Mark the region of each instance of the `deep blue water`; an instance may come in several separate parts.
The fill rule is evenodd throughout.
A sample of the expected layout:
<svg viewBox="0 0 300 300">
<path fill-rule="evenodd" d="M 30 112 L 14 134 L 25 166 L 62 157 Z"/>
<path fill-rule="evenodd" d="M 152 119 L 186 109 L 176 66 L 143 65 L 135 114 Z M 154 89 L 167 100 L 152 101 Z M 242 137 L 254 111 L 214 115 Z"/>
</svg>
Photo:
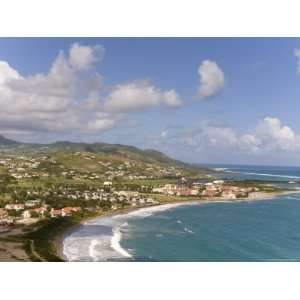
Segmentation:
<svg viewBox="0 0 300 300">
<path fill-rule="evenodd" d="M 112 218 L 98 219 L 86 224 L 78 231 L 69 237 L 65 244 L 65 253 L 70 260 L 92 260 L 96 261 L 109 260 L 158 261 L 300 261 L 300 194 L 290 194 L 267 200 L 220 203 L 195 204 L 173 207 L 169 205 L 163 207 L 143 209 L 129 214 Z M 299 187 L 298 176 L 300 181 L 300 168 L 239 166 L 230 167 L 226 166 L 228 172 L 223 173 L 219 176 L 233 176 L 237 179 L 258 179 L 279 180 L 278 184 L 286 186 Z M 287 183 L 292 180 L 297 183 Z"/>
</svg>

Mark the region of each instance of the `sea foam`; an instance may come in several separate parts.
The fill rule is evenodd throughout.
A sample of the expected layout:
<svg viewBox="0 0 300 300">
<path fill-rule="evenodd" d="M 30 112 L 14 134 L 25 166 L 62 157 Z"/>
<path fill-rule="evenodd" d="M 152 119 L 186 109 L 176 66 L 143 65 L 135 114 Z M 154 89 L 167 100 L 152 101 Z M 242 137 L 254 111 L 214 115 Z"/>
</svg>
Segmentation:
<svg viewBox="0 0 300 300">
<path fill-rule="evenodd" d="M 127 257 L 132 257 L 125 249 L 121 247 L 120 243 L 122 236 L 122 234 L 120 230 L 121 227 L 115 227 L 113 230 L 113 236 L 111 238 L 111 246 L 114 250 L 122 255 L 122 256 Z"/>
<path fill-rule="evenodd" d="M 100 217 L 87 221 L 75 232 L 64 239 L 63 244 L 63 253 L 68 261 L 103 261 L 114 260 L 131 259 L 132 257 L 128 250 L 124 249 L 121 245 L 121 241 L 123 236 L 124 231 L 128 234 L 125 230 L 128 225 L 127 221 L 133 218 L 145 218 L 157 213 L 181 206 L 192 205 L 197 204 L 192 202 L 190 203 L 185 203 L 167 204 L 143 208 L 123 214 L 107 217 Z M 99 231 L 96 235 L 95 231 L 90 229 L 91 227 L 95 228 L 99 227 Z M 103 232 L 103 228 L 106 228 L 105 232 Z"/>
<path fill-rule="evenodd" d="M 300 176 L 288 175 L 275 174 L 265 173 L 252 172 L 248 172 L 233 170 L 224 170 L 224 172 L 229 173 L 239 174 L 246 175 L 254 175 L 259 176 L 272 177 L 285 178 L 296 179 L 300 179 Z"/>
</svg>

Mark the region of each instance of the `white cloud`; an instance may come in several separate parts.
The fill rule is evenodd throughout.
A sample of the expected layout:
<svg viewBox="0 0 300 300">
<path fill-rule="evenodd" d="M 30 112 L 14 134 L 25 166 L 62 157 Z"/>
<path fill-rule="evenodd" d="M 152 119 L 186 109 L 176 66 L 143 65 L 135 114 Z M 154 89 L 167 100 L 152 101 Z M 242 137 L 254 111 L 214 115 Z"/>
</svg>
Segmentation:
<svg viewBox="0 0 300 300">
<path fill-rule="evenodd" d="M 8 63 L 4 61 L 0 61 L 0 84 L 3 84 L 8 81 L 12 79 L 16 79 L 20 78 L 20 76 L 18 72 L 11 67 Z"/>
<path fill-rule="evenodd" d="M 114 113 L 125 113 L 145 110 L 145 109 L 157 106 L 163 103 L 170 107 L 179 107 L 182 103 L 177 93 L 173 90 L 166 91 L 162 91 L 147 81 L 135 81 L 125 84 L 121 84 L 116 86 L 107 97 L 106 102 L 104 106 L 106 111 Z"/>
<path fill-rule="evenodd" d="M 182 101 L 179 96 L 176 92 L 175 90 L 172 90 L 164 92 L 163 96 L 163 100 L 166 104 L 167 106 L 177 108 L 177 107 L 181 107 L 183 105 Z"/>
<path fill-rule="evenodd" d="M 280 159 L 284 160 L 288 160 L 292 157 L 300 159 L 300 134 L 298 134 L 291 128 L 285 125 L 277 118 L 267 116 L 258 122 L 257 126 L 250 132 L 239 134 L 232 128 L 228 126 L 206 122 L 192 128 L 185 128 L 181 127 L 173 128 L 165 128 L 160 134 L 160 141 L 167 151 L 175 149 L 177 153 L 181 151 L 183 157 L 185 155 L 195 156 L 200 157 L 204 161 L 216 160 L 223 161 L 230 159 L 234 161 L 236 157 L 245 162 L 255 158 L 259 160 L 261 158 L 262 162 L 271 158 L 273 162 Z M 283 163 L 279 161 L 276 163 Z"/>
<path fill-rule="evenodd" d="M 300 150 L 300 136 L 295 133 L 290 127 L 283 125 L 279 119 L 270 117 L 265 117 L 259 124 L 256 129 L 255 133 L 255 137 L 260 141 L 262 147 L 266 149 L 273 150 L 279 149 L 285 151 L 296 151 Z"/>
<path fill-rule="evenodd" d="M 101 76 L 96 72 L 88 70 L 97 60 L 95 52 L 100 46 L 91 47 L 75 44 L 71 46 L 68 57 L 61 51 L 53 63 L 48 73 L 44 74 L 36 74 L 31 76 L 23 77 L 5 61 L 0 61 L 0 128 L 1 132 L 14 131 L 35 132 L 39 131 L 44 132 L 61 132 L 97 130 L 99 131 L 111 128 L 114 124 L 116 116 L 106 114 L 105 117 L 98 115 L 101 110 L 101 104 L 99 96 L 101 84 Z M 81 73 L 83 69 L 88 72 Z"/>
<path fill-rule="evenodd" d="M 77 43 L 74 43 L 70 49 L 69 60 L 70 65 L 74 68 L 78 70 L 86 70 L 90 68 L 95 62 L 97 62 L 101 61 L 104 55 L 104 49 L 105 48 L 100 45 L 92 46 L 94 47 L 88 46 L 84 46 Z"/>
<path fill-rule="evenodd" d="M 204 60 L 201 64 L 198 69 L 198 73 L 200 77 L 200 84 L 198 92 L 200 99 L 205 99 L 213 96 L 222 89 L 225 83 L 225 77 L 223 72 L 219 67 L 216 62 L 208 60 Z"/>
<path fill-rule="evenodd" d="M 300 136 L 295 133 L 290 127 L 283 125 L 279 119 L 277 118 L 267 116 L 259 122 L 254 131 L 251 133 L 244 134 L 239 136 L 234 132 L 232 128 L 213 128 L 204 130 L 208 133 L 209 137 L 216 139 L 219 146 L 223 144 L 227 147 L 232 147 L 239 151 L 244 151 L 259 154 L 264 154 L 272 152 L 294 152 L 300 150 Z"/>
<path fill-rule="evenodd" d="M 102 76 L 93 68 L 103 57 L 104 49 L 101 45 L 91 46 L 83 46 L 76 43 L 70 46 L 67 54 L 61 50 L 53 62 L 48 72 L 36 74 L 29 76 L 23 76 L 5 61 L 0 61 L 0 133 L 17 133 L 23 132 L 27 134 L 41 132 L 52 134 L 68 135 L 72 132 L 88 134 L 95 134 L 115 127 L 120 120 L 128 113 L 162 105 L 173 108 L 181 106 L 182 102 L 175 90 L 161 90 L 147 81 L 136 81 L 115 86 L 106 96 L 102 90 Z"/>
</svg>

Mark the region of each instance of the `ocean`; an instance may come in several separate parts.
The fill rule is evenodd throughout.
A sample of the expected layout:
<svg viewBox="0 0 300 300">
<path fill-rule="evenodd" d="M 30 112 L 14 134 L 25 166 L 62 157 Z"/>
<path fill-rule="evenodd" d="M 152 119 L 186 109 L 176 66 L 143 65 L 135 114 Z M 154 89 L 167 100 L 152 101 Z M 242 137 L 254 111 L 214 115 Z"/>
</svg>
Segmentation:
<svg viewBox="0 0 300 300">
<path fill-rule="evenodd" d="M 72 261 L 212 261 L 300 261 L 300 194 L 280 195 L 273 199 L 253 201 L 205 203 L 168 204 L 154 207 L 142 208 L 125 214 L 89 220 L 63 240 L 63 252 L 67 260 Z M 231 166 L 213 166 L 218 172 L 218 178 L 239 180 L 240 179 L 250 179 L 273 180 L 277 186 L 300 188 L 300 167 Z"/>
</svg>

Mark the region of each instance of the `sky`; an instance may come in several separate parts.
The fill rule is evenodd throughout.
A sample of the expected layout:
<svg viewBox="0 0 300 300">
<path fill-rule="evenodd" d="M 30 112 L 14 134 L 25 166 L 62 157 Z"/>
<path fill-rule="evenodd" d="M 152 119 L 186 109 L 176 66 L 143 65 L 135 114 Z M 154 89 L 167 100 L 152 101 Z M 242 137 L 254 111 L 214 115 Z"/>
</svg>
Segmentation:
<svg viewBox="0 0 300 300">
<path fill-rule="evenodd" d="M 45 143 L 64 140 L 83 142 L 105 142 L 132 145 L 145 149 L 149 148 L 159 150 L 173 157 L 187 162 L 202 163 L 285 165 L 300 166 L 300 49 L 300 39 L 294 38 L 12 38 L 1 38 L 0 46 L 0 134 L 20 141 Z"/>
</svg>

